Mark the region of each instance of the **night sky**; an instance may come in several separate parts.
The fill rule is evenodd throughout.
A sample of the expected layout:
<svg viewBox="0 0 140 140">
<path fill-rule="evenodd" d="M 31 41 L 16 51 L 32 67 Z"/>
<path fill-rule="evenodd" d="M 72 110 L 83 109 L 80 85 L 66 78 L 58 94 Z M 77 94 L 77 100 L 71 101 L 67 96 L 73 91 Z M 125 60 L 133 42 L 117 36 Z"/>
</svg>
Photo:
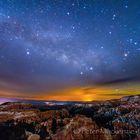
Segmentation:
<svg viewBox="0 0 140 140">
<path fill-rule="evenodd" d="M 65 100 L 86 100 L 87 95 L 87 100 L 94 99 L 94 95 L 100 94 L 104 98 L 112 98 L 115 96 L 140 93 L 139 83 L 140 77 L 140 0 L 0 0 L 0 96 L 8 97 L 31 98 Z M 123 84 L 125 87 L 121 88 Z"/>
</svg>

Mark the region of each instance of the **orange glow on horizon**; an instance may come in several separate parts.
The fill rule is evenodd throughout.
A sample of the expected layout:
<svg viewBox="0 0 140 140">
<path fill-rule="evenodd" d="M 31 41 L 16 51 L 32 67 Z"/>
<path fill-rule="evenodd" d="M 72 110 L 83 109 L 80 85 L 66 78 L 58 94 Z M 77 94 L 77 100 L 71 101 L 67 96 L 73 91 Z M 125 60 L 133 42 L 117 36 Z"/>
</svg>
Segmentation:
<svg viewBox="0 0 140 140">
<path fill-rule="evenodd" d="M 140 86 L 132 86 L 131 88 L 125 87 L 120 88 L 120 89 L 109 87 L 94 87 L 91 86 L 87 87 L 81 87 L 66 89 L 54 92 L 47 94 L 45 94 L 45 93 L 37 97 L 36 98 L 36 99 L 53 100 L 70 101 L 86 101 L 101 100 L 105 100 L 116 99 L 120 98 L 124 96 L 135 95 L 140 93 Z"/>
<path fill-rule="evenodd" d="M 22 95 L 18 93 L 14 92 L 13 93 L 9 91 L 5 92 L 0 92 L 0 97 L 5 97 L 23 99 L 41 100 L 52 100 L 69 101 L 86 101 L 101 100 L 105 100 L 116 99 L 120 98 L 124 96 L 133 95 L 139 94 L 140 92 L 140 86 L 135 84 L 135 85 L 118 87 L 116 86 L 112 87 L 100 86 L 91 86 L 81 87 L 69 88 L 48 93 L 44 92 L 45 93 L 39 93 L 33 96 L 33 94 L 26 94 Z M 29 95 L 31 96 L 26 96 Z"/>
</svg>

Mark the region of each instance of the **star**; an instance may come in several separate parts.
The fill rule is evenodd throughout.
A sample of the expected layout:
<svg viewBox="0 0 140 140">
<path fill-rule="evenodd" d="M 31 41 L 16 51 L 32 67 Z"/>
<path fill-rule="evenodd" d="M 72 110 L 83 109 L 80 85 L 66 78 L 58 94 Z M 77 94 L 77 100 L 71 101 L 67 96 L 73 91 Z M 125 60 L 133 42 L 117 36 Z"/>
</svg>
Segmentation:
<svg viewBox="0 0 140 140">
<path fill-rule="evenodd" d="M 125 5 L 125 8 L 128 8 L 128 5 Z"/>
<path fill-rule="evenodd" d="M 72 6 L 75 6 L 75 3 L 72 3 Z"/>
<path fill-rule="evenodd" d="M 86 9 L 86 6 L 83 6 L 83 9 Z"/>
<path fill-rule="evenodd" d="M 80 75 L 83 75 L 85 73 L 81 72 L 80 71 Z"/>
<path fill-rule="evenodd" d="M 129 55 L 126 53 L 124 53 L 124 56 L 127 57 Z"/>
<path fill-rule="evenodd" d="M 116 14 L 113 14 L 112 19 L 113 20 L 115 20 L 116 16 Z"/>
<path fill-rule="evenodd" d="M 65 13 L 69 16 L 70 14 L 70 12 Z"/>
<path fill-rule="evenodd" d="M 134 45 L 138 45 L 138 42 L 134 42 Z"/>
<path fill-rule="evenodd" d="M 30 52 L 28 51 L 25 53 L 28 55 L 30 55 Z"/>
<path fill-rule="evenodd" d="M 93 69 L 93 67 L 88 68 L 92 71 Z"/>
</svg>

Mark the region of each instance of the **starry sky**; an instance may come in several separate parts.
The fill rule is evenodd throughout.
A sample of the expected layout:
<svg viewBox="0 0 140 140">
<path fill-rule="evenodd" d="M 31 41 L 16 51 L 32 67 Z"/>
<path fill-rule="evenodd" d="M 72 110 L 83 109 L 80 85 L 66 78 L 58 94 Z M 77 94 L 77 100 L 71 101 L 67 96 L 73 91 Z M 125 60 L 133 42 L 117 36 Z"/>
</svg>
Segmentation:
<svg viewBox="0 0 140 140">
<path fill-rule="evenodd" d="M 119 97 L 124 95 L 140 93 L 140 88 L 139 84 L 140 76 L 140 12 L 140 1 L 136 0 L 0 0 L 0 96 L 8 97 L 31 98 L 47 99 L 66 100 L 89 100 L 96 99 Z"/>
</svg>

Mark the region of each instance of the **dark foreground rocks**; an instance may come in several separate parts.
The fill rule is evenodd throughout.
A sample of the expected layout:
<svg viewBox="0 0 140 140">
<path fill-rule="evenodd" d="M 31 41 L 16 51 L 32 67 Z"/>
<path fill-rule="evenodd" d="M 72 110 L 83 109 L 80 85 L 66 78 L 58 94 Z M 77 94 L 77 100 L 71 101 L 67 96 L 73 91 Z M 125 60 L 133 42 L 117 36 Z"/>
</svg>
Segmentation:
<svg viewBox="0 0 140 140">
<path fill-rule="evenodd" d="M 73 104 L 64 106 L 58 110 L 53 108 L 52 110 L 41 111 L 40 109 L 35 107 L 30 104 L 24 103 L 5 103 L 0 106 L 0 140 L 140 140 L 140 96 L 139 95 L 135 96 L 124 97 L 116 100 L 102 101 L 83 103 Z"/>
</svg>

